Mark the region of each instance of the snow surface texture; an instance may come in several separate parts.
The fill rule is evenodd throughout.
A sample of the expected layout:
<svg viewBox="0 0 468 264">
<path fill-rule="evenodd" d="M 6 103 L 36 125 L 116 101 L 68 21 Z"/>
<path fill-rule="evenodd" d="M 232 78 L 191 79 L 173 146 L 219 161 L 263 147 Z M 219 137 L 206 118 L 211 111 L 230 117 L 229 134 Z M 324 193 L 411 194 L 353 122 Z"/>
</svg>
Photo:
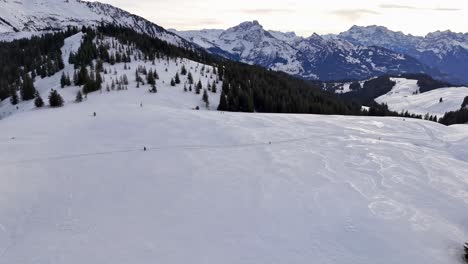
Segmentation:
<svg viewBox="0 0 468 264">
<path fill-rule="evenodd" d="M 0 121 L 0 263 L 67 263 L 71 264 L 132 263 L 343 263 L 460 263 L 461 246 L 468 234 L 466 215 L 468 208 L 468 126 L 445 127 L 436 123 L 396 118 L 384 118 L 230 113 L 187 110 L 150 101 L 139 107 L 133 98 L 115 95 L 95 97 L 82 104 L 71 104 L 61 109 L 44 109 L 21 113 Z M 97 118 L 92 117 L 91 111 L 97 111 Z"/>
<path fill-rule="evenodd" d="M 110 5 L 97 2 L 88 2 L 77 0 L 0 0 L 0 40 L 10 40 L 20 38 L 27 32 L 38 32 L 61 29 L 66 29 L 67 26 L 74 26 L 81 27 L 84 25 L 96 25 L 102 22 L 114 24 L 131 28 L 138 32 L 147 34 L 178 46 L 192 46 L 190 44 L 178 36 L 142 18 Z"/>
<path fill-rule="evenodd" d="M 187 75 L 181 75 L 180 72 L 182 65 L 192 74 L 195 84 L 200 80 L 202 84 L 203 88 L 207 88 L 209 82 L 210 86 L 217 76 L 213 74 L 213 67 L 185 59 L 170 60 L 162 59 L 156 60 L 154 65 L 149 61 L 143 61 L 135 60 L 132 56 L 132 62 L 127 64 L 121 63 L 110 65 L 104 62 L 104 68 L 108 70 L 108 74 L 102 74 L 103 78 L 102 91 L 95 92 L 88 95 L 88 101 L 100 101 L 109 99 L 101 99 L 101 97 L 111 97 L 117 100 L 124 97 L 126 101 L 131 102 L 138 106 L 142 103 L 150 102 L 163 106 L 170 106 L 189 109 L 199 106 L 201 110 L 206 109 L 205 104 L 202 100 L 203 91 L 199 94 L 195 94 L 195 85 L 192 85 L 192 92 L 184 92 L 184 85 L 189 88 L 187 79 Z M 66 39 L 64 46 L 61 50 L 63 59 L 65 63 L 65 69 L 52 76 L 42 79 L 38 76 L 34 84 L 44 100 L 47 104 L 47 97 L 51 89 L 57 90 L 65 100 L 65 107 L 70 104 L 74 103 L 78 91 L 81 87 L 73 86 L 60 89 L 60 79 L 63 71 L 73 78 L 74 66 L 68 63 L 70 52 L 75 52 L 80 48 L 83 33 L 79 33 Z M 153 94 L 148 91 L 151 87 L 147 84 L 136 88 L 135 71 L 140 66 L 144 66 L 149 70 L 156 70 L 160 78 L 155 82 L 159 93 Z M 10 100 L 7 99 L 0 102 L 0 119 L 4 118 L 10 115 L 26 111 L 35 110 L 34 101 L 21 102 L 16 106 L 11 105 Z M 126 74 L 129 82 L 127 90 L 116 90 L 106 91 L 107 86 L 111 86 L 112 81 L 115 82 Z M 217 93 L 208 92 L 210 104 L 209 109 L 216 109 L 218 105 L 222 86 L 221 80 L 217 85 Z M 174 76 L 178 71 L 182 82 L 174 87 L 170 86 L 170 81 Z M 107 38 L 108 44 L 112 41 L 118 44 L 118 40 Z M 205 69 L 204 74 L 201 73 L 203 66 Z M 141 74 L 141 77 L 146 81 L 145 76 Z M 111 49 L 110 53 L 116 51 Z M 123 46 L 124 50 L 128 46 Z M 125 65 L 128 65 L 125 71 Z"/>
<path fill-rule="evenodd" d="M 417 84 L 417 80 L 413 80 L 402 78 L 392 78 L 392 81 L 396 81 L 396 84 L 392 90 L 386 94 L 375 99 L 376 103 L 386 103 L 390 110 L 401 112 L 402 111 L 407 111 L 411 113 L 423 115 L 427 114 L 436 115 L 440 118 L 446 113 L 452 111 L 459 110 L 465 97 L 468 96 L 468 87 L 452 87 L 442 88 L 423 93 L 419 93 L 419 87 Z M 439 102 L 441 97 L 444 102 Z"/>
<path fill-rule="evenodd" d="M 195 104 L 200 103 L 200 96 L 182 92 L 180 87 L 169 87 L 158 82 L 158 94 L 148 94 L 147 88 L 134 89 L 130 83 L 128 90 L 89 94 L 86 102 L 70 103 L 78 87 L 58 88 L 68 101 L 63 108 L 28 109 L 29 104 L 22 103 L 15 115 L 0 120 L 0 264 L 23 263 L 73 264 L 184 263 L 333 263 L 339 264 L 374 263 L 383 264 L 406 263 L 461 263 L 462 245 L 468 235 L 466 216 L 468 209 L 468 125 L 446 127 L 432 122 L 397 118 L 231 113 L 189 110 Z M 80 33 L 66 40 L 63 54 L 77 49 L 81 38 Z M 59 82 L 59 74 L 35 83 L 42 92 Z M 161 77 L 160 82 L 176 73 L 174 61 L 167 76 Z M 157 63 L 158 73 L 164 75 L 163 64 Z M 185 62 L 196 67 L 195 62 Z"/>
</svg>

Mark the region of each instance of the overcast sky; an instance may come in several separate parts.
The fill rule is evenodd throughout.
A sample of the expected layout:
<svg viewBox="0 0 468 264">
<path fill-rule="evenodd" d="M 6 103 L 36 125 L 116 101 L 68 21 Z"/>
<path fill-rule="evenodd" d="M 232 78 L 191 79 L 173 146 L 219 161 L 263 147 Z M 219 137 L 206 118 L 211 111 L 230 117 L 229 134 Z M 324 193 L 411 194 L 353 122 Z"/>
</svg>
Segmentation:
<svg viewBox="0 0 468 264">
<path fill-rule="evenodd" d="M 458 32 L 468 32 L 468 0 L 322 0 L 233 0 L 229 1 L 217 0 L 100 0 L 141 16 L 166 28 L 174 28 L 180 30 L 184 30 L 208 28 L 227 28 L 245 21 L 258 20 L 267 29 L 286 31 L 295 31 L 298 35 L 308 36 L 314 32 L 321 34 L 330 33 L 337 33 L 347 30 L 353 25 L 383 25 L 393 30 L 397 30 L 416 35 L 424 35 L 429 32 L 448 29 Z"/>
</svg>

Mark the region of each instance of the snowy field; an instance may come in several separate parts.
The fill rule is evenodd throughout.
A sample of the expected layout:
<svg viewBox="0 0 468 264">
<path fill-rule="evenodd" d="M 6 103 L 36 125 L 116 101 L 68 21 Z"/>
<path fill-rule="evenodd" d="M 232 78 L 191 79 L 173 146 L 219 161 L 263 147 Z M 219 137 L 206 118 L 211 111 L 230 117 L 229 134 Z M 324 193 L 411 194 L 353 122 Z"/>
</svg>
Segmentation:
<svg viewBox="0 0 468 264">
<path fill-rule="evenodd" d="M 468 125 L 447 127 L 431 122 L 385 118 L 227 113 L 188 110 L 149 104 L 143 106 L 102 96 L 95 100 L 58 109 L 46 109 L 21 113 L 0 121 L 0 263 L 56 263 L 81 264 L 122 263 L 349 263 L 460 263 L 461 246 L 468 236 L 467 214 L 468 210 Z M 97 111 L 98 117 L 92 117 L 91 111 Z"/>
<path fill-rule="evenodd" d="M 390 92 L 374 100 L 379 103 L 386 103 L 390 110 L 397 111 L 397 112 L 406 111 L 416 114 L 424 115 L 428 113 L 431 115 L 436 115 L 440 118 L 447 112 L 459 110 L 464 99 L 468 94 L 468 87 L 452 87 L 442 88 L 423 93 L 413 94 L 419 91 L 417 80 L 412 80 L 401 78 L 393 78 L 391 79 L 397 83 L 395 86 Z M 441 97 L 444 102 L 439 102 Z"/>
<path fill-rule="evenodd" d="M 143 62 L 135 62 L 127 73 L 122 64 L 116 65 L 118 76 L 126 72 L 130 82 L 127 90 L 91 93 L 83 103 L 72 103 L 78 87 L 58 88 L 61 73 L 34 83 L 45 99 L 50 88 L 55 88 L 65 97 L 66 103 L 62 109 L 35 109 L 31 102 L 21 103 L 17 109 L 4 102 L 0 106 L 3 118 L 0 122 L 0 264 L 94 264 L 163 263 L 167 264 L 208 263 L 238 264 L 305 263 L 343 264 L 370 263 L 381 264 L 422 263 L 426 264 L 461 263 L 462 245 L 468 238 L 468 125 L 446 127 L 433 122 L 396 118 L 232 113 L 190 110 L 198 104 L 205 111 L 200 95 L 183 91 L 183 82 L 174 88 L 167 83 L 183 63 L 194 73 L 195 82 L 201 79 L 204 86 L 212 78 L 194 61 L 175 61 L 158 61 L 154 66 L 161 77 L 157 84 L 158 94 L 148 93 L 148 86 L 135 88 L 134 69 Z M 66 40 L 63 55 L 77 48 L 81 35 Z M 221 83 L 217 94 L 210 93 L 211 110 L 218 105 Z M 105 87 L 114 75 L 105 75 Z M 73 72 L 72 66 L 67 64 L 64 71 Z"/>
</svg>

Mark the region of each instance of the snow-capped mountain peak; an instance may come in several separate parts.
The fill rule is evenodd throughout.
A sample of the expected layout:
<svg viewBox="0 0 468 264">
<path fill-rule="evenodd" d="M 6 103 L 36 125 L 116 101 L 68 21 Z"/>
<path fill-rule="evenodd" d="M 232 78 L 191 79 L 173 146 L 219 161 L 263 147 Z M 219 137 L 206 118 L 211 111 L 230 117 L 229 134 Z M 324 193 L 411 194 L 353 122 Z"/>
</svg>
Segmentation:
<svg viewBox="0 0 468 264">
<path fill-rule="evenodd" d="M 175 33 L 205 48 L 210 52 L 247 63 L 260 65 L 275 70 L 280 71 L 310 79 L 320 79 L 325 80 L 336 79 L 365 78 L 389 72 L 420 72 L 426 70 L 422 64 L 407 56 L 384 49 L 376 47 L 369 49 L 351 41 L 331 36 L 323 37 L 315 33 L 307 38 L 300 37 L 292 32 L 285 33 L 277 31 L 265 30 L 258 21 L 247 21 L 223 31 L 216 30 L 182 31 Z"/>
<path fill-rule="evenodd" d="M 368 27 L 353 26 L 350 30 L 338 34 L 337 37 L 344 39 L 356 44 L 368 46 L 372 45 L 385 47 L 393 51 L 400 52 L 411 56 L 419 60 L 423 63 L 433 68 L 436 68 L 445 74 L 453 77 L 458 80 L 451 80 L 468 82 L 466 71 L 468 67 L 468 34 L 464 33 L 456 33 L 449 30 L 432 32 L 423 37 L 390 30 L 384 27 L 376 26 L 366 26 Z"/>
<path fill-rule="evenodd" d="M 0 2 L 0 39 L 16 34 L 23 36 L 25 31 L 35 35 L 38 32 L 63 29 L 69 26 L 75 26 L 79 27 L 96 25 L 102 23 L 111 23 L 117 25 L 131 28 L 138 32 L 147 34 L 151 36 L 156 37 L 178 46 L 191 46 L 191 44 L 183 39 L 159 26 L 143 18 L 108 4 L 97 2 L 87 2 L 79 0 L 4 0 Z"/>
</svg>

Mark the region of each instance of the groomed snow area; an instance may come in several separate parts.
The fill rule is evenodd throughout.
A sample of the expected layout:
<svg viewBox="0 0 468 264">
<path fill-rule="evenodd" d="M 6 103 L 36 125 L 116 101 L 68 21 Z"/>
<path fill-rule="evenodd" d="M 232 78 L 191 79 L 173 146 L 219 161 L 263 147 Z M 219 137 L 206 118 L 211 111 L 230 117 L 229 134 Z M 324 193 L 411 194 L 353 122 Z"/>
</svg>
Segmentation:
<svg viewBox="0 0 468 264">
<path fill-rule="evenodd" d="M 36 109 L 25 103 L 20 104 L 20 109 L 0 120 L 0 264 L 100 264 L 157 263 L 174 264 L 197 263 L 266 263 L 316 263 L 345 264 L 368 263 L 388 264 L 403 263 L 461 263 L 462 245 L 468 238 L 468 125 L 446 127 L 433 122 L 396 118 L 232 113 L 190 110 L 202 96 L 183 92 L 180 85 L 174 88 L 158 82 L 158 94 L 149 94 L 146 89 L 130 87 L 126 90 L 89 94 L 87 100 L 79 104 L 71 102 L 77 87 L 57 88 L 67 100 L 65 107 Z M 50 85 L 58 85 L 59 74 L 49 81 Z M 166 80 L 175 73 L 169 72 L 158 81 Z M 71 40 L 65 46 L 73 49 Z M 36 82 L 37 89 L 46 89 Z"/>
<path fill-rule="evenodd" d="M 311 263 L 460 263 L 461 245 L 467 239 L 468 183 L 468 126 L 445 127 L 436 123 L 396 118 L 381 118 L 298 115 L 223 113 L 211 111 L 195 111 L 147 104 L 142 108 L 122 97 L 118 100 L 104 96 L 97 100 L 68 106 L 61 109 L 46 109 L 21 113 L 0 121 L 0 263 L 90 263 Z M 97 117 L 93 118 L 90 111 L 97 111 Z"/>
<path fill-rule="evenodd" d="M 468 94 L 468 87 L 452 87 L 442 88 L 423 93 L 413 94 L 420 91 L 417 84 L 417 80 L 413 80 L 401 78 L 392 78 L 396 83 L 395 87 L 388 93 L 374 100 L 378 103 L 386 103 L 390 110 L 397 111 L 397 112 L 406 111 L 416 114 L 424 115 L 428 113 L 431 115 L 436 115 L 440 118 L 447 112 L 459 110 L 464 99 Z M 439 102 L 441 97 L 444 102 Z"/>
</svg>

